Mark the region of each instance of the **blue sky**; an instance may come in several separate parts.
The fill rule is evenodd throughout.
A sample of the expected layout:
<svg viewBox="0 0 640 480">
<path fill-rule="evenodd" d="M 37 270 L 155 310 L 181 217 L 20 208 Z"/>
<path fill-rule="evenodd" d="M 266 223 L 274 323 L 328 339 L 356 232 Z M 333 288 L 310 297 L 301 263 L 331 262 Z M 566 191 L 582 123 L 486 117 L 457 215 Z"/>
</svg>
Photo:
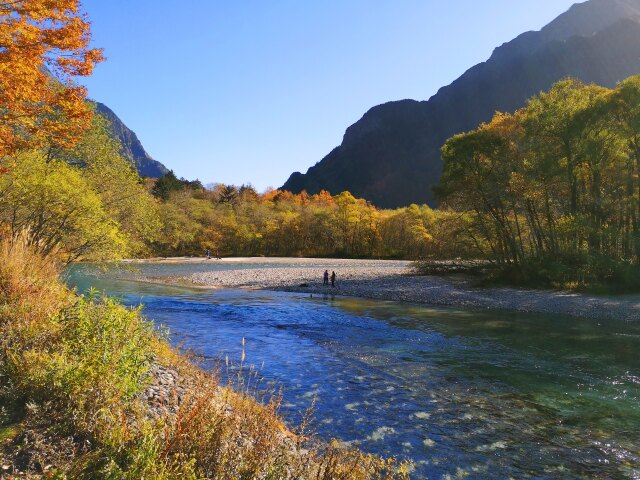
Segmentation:
<svg viewBox="0 0 640 480">
<path fill-rule="evenodd" d="M 209 182 L 250 183 L 260 190 L 270 186 L 279 187 L 293 171 L 305 171 L 341 142 L 344 130 L 374 105 L 404 98 L 427 99 L 441 87 L 450 83 L 471 66 L 488 58 L 495 47 L 528 30 L 538 30 L 569 7 L 573 0 L 182 0 L 85 0 L 83 4 L 93 24 L 94 45 L 104 48 L 107 59 L 84 84 L 88 86 L 90 97 L 107 104 L 136 132 L 149 153 L 181 176 Z"/>
</svg>

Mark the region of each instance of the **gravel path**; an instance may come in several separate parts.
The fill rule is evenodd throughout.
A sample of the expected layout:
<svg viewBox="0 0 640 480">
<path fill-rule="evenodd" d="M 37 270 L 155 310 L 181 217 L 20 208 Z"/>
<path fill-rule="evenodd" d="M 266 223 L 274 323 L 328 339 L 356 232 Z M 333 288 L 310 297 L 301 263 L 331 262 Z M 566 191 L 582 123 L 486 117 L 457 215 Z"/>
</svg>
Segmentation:
<svg viewBox="0 0 640 480">
<path fill-rule="evenodd" d="M 498 310 L 557 314 L 606 320 L 623 320 L 628 321 L 640 319 L 640 295 L 608 296 L 589 295 L 580 293 L 508 288 L 475 288 L 469 281 L 456 277 L 410 276 L 409 262 L 363 260 L 275 259 L 271 260 L 257 259 L 255 268 L 196 273 L 183 279 L 201 286 L 237 288 L 250 288 L 359 297 L 374 299 L 421 303 L 430 305 L 459 307 L 469 309 Z M 325 269 L 337 271 L 337 288 L 322 287 L 322 274 Z M 295 263 L 294 267 L 278 267 L 284 262 Z M 274 264 L 265 268 L 265 262 Z M 243 259 L 244 264 L 252 259 Z"/>
</svg>

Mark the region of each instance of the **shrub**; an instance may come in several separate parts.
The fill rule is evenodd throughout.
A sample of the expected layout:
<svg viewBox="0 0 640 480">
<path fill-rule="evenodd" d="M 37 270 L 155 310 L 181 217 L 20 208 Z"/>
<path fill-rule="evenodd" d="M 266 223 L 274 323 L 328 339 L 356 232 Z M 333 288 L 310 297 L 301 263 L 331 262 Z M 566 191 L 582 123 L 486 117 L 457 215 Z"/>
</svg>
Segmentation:
<svg viewBox="0 0 640 480">
<path fill-rule="evenodd" d="M 97 296 L 94 292 L 82 297 L 69 291 L 57 279 L 58 270 L 55 261 L 37 255 L 26 238 L 0 243 L 0 408 L 12 410 L 9 415 L 0 415 L 0 456 L 6 456 L 14 468 L 42 474 L 44 465 L 54 465 L 47 473 L 63 478 L 172 479 L 289 478 L 339 479 L 406 478 L 406 466 L 342 447 L 338 444 L 322 445 L 288 431 L 278 414 L 279 400 L 277 396 L 263 404 L 257 402 L 246 389 L 239 391 L 220 385 L 215 377 L 201 370 L 176 353 L 141 315 L 139 309 L 126 308 L 114 300 Z M 156 379 L 152 373 L 159 365 L 176 373 L 184 386 L 182 393 L 171 391 L 153 411 L 144 393 Z"/>
</svg>

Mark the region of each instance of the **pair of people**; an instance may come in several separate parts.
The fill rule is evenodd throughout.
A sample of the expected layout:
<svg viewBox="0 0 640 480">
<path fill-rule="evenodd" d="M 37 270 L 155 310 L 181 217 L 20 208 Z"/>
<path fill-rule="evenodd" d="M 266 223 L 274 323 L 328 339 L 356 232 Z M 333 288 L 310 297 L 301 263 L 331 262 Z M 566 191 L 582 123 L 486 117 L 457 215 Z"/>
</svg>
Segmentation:
<svg viewBox="0 0 640 480">
<path fill-rule="evenodd" d="M 207 259 L 211 259 L 211 252 L 208 248 L 205 253 Z M 221 259 L 220 255 L 218 250 L 216 250 L 215 258 L 219 260 Z"/>
<path fill-rule="evenodd" d="M 329 277 L 329 273 L 328 270 L 325 270 L 324 275 L 323 282 L 323 286 L 328 286 L 329 284 L 329 278 L 330 278 L 331 281 L 331 286 L 335 288 L 336 275 L 335 271 L 332 271 L 331 277 L 330 277 Z"/>
</svg>

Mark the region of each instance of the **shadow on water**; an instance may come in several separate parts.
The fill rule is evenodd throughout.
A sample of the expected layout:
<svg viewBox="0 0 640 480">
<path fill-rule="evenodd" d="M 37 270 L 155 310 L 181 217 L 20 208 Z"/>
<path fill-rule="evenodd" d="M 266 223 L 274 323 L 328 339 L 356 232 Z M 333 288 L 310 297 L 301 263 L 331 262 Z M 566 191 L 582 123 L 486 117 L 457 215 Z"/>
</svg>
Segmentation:
<svg viewBox="0 0 640 480">
<path fill-rule="evenodd" d="M 89 266 L 81 266 L 71 273 L 68 281 L 82 290 L 92 285 L 133 305 L 143 303 L 147 316 L 171 329 L 171 339 L 211 359 L 240 357 L 242 336 L 246 338 L 247 362 L 259 366 L 266 382 L 284 387 L 283 415 L 295 423 L 315 396 L 318 434 L 327 438 L 335 437 L 374 453 L 410 458 L 415 462 L 417 478 L 440 478 L 448 474 L 481 478 L 640 478 L 640 324 L 590 321 L 551 316 L 476 312 L 338 297 L 232 290 L 206 291 L 133 282 L 98 273 Z M 176 273 L 170 267 L 163 271 L 170 276 Z"/>
</svg>

